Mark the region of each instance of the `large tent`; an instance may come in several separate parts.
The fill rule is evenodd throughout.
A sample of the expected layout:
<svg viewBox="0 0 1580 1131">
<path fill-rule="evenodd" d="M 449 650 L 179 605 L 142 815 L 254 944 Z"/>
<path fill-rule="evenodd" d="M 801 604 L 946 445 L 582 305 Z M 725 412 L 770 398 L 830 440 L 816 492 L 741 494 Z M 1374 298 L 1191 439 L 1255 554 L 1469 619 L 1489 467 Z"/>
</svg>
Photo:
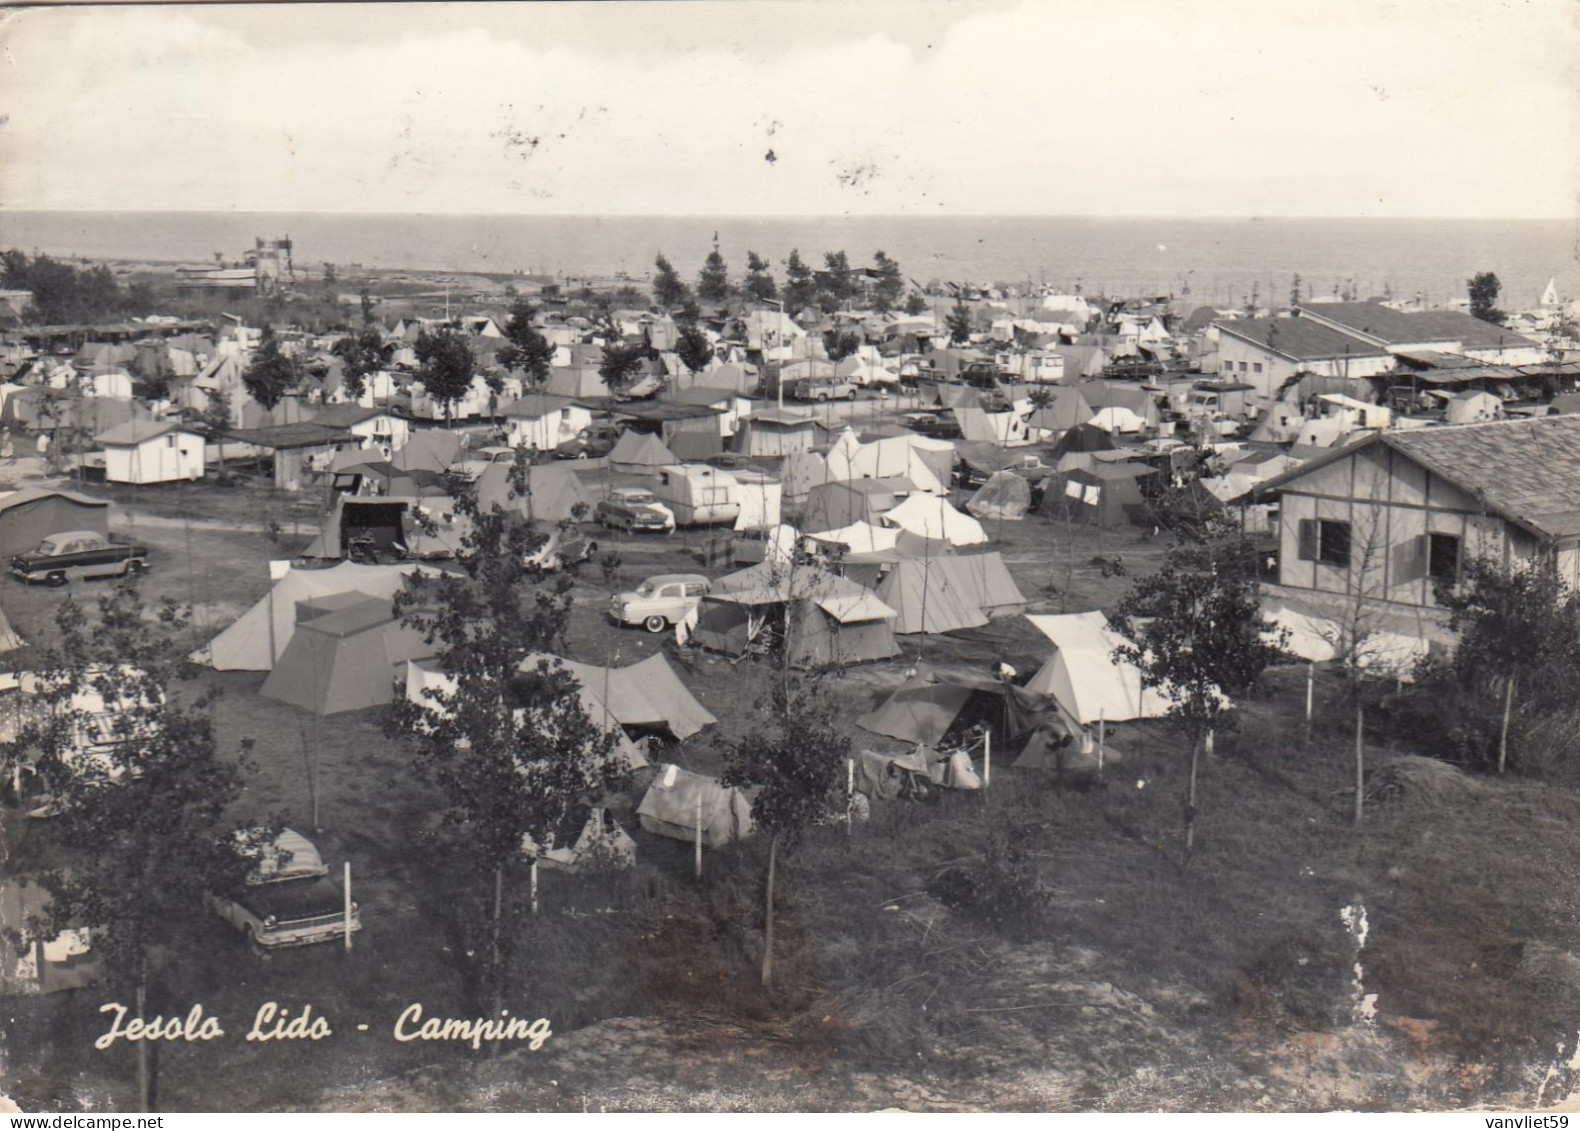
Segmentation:
<svg viewBox="0 0 1580 1131">
<path fill-rule="evenodd" d="M 689 738 L 717 721 L 687 688 L 662 654 L 655 654 L 627 668 L 612 668 L 561 659 L 560 664 L 584 686 L 592 688 L 615 721 L 629 729 L 667 734 L 677 739 Z"/>
<path fill-rule="evenodd" d="M 713 848 L 750 835 L 752 829 L 751 806 L 746 794 L 739 789 L 726 787 L 715 779 L 692 773 L 672 764 L 661 767 L 636 811 L 642 828 L 649 832 L 693 844 L 700 837 L 703 846 Z"/>
<path fill-rule="evenodd" d="M 808 534 L 807 537 L 819 542 L 837 546 L 844 546 L 849 553 L 867 554 L 894 550 L 902 531 L 895 528 L 879 526 L 866 521 L 859 521 L 837 529 Z"/>
<path fill-rule="evenodd" d="M 781 615 L 788 663 L 800 668 L 884 659 L 899 654 L 892 627 L 897 613 L 868 589 L 851 580 L 811 566 L 789 569 L 765 562 L 719 579 L 703 602 L 693 641 L 702 647 L 739 654 L 762 636 L 772 614 Z"/>
<path fill-rule="evenodd" d="M 826 457 L 830 480 L 847 480 L 906 477 L 920 491 L 932 494 L 943 494 L 947 492 L 953 462 L 952 445 L 912 434 L 879 438 L 867 443 L 860 443 L 848 427 L 841 435 Z"/>
<path fill-rule="evenodd" d="M 1141 523 L 1145 518 L 1145 502 L 1139 480 L 1154 473 L 1152 468 L 1132 462 L 1116 463 L 1094 463 L 1090 468 L 1073 468 L 1050 477 L 1040 509 L 1044 516 L 1095 525 L 1105 529 Z"/>
<path fill-rule="evenodd" d="M 622 433 L 608 457 L 610 467 L 616 471 L 631 473 L 653 473 L 660 467 L 676 465 L 682 461 L 655 435 L 628 430 Z"/>
<path fill-rule="evenodd" d="M 858 522 L 875 522 L 877 518 L 893 509 L 896 501 L 893 487 L 870 478 L 853 480 L 834 480 L 812 486 L 807 495 L 802 514 L 801 529 L 826 531 L 843 528 Z"/>
<path fill-rule="evenodd" d="M 24 642 L 14 630 L 4 612 L 0 609 L 0 655 L 24 647 Z"/>
<path fill-rule="evenodd" d="M 1168 713 L 1170 700 L 1157 689 L 1144 688 L 1140 669 L 1114 654 L 1129 642 L 1111 627 L 1101 611 L 1062 615 L 1028 615 L 1026 619 L 1054 643 L 1054 654 L 1027 684 L 1027 690 L 1051 696 L 1081 725 L 1161 717 Z"/>
<path fill-rule="evenodd" d="M 948 558 L 935 561 L 905 560 L 895 564 L 877 588 L 877 596 L 898 613 L 893 625 L 896 634 L 941 633 L 987 625 L 989 618 L 962 593 L 941 566 Z"/>
<path fill-rule="evenodd" d="M 406 443 L 394 453 L 391 461 L 398 470 L 424 470 L 441 472 L 461 459 L 465 450 L 463 434 L 445 429 L 424 429 L 411 433 Z"/>
<path fill-rule="evenodd" d="M 919 494 L 914 494 L 882 515 L 886 522 L 921 537 L 946 540 L 955 547 L 987 543 L 988 538 L 980 522 L 976 519 L 957 510 L 947 499 Z"/>
<path fill-rule="evenodd" d="M 301 557 L 319 559 L 340 559 L 346 556 L 348 545 L 355 539 L 368 539 L 380 555 L 392 555 L 405 545 L 403 535 L 408 508 L 416 501 L 386 497 L 361 497 L 342 495 L 336 498 L 329 514 L 320 527 L 320 532 L 302 553 Z"/>
<path fill-rule="evenodd" d="M 33 550 L 46 538 L 55 533 L 87 530 L 107 535 L 109 527 L 109 502 L 66 490 L 28 487 L 0 496 L 0 550 L 6 557 Z"/>
<path fill-rule="evenodd" d="M 392 601 L 407 576 L 420 570 L 416 565 L 366 565 L 343 561 L 334 567 L 314 569 L 289 569 L 262 599 L 190 657 L 194 662 L 206 664 L 220 670 L 268 671 L 281 658 L 294 635 L 298 620 L 298 603 L 309 611 L 328 597 L 350 593 Z"/>
<path fill-rule="evenodd" d="M 966 504 L 966 509 L 973 515 L 982 520 L 1018 520 L 1024 518 L 1031 505 L 1031 493 L 1029 480 L 1011 471 L 1001 470 L 992 474 Z"/>
<path fill-rule="evenodd" d="M 956 590 L 991 620 L 1023 613 L 1027 603 L 999 552 L 990 552 L 953 555 L 932 559 L 932 568 L 942 571 Z"/>
<path fill-rule="evenodd" d="M 555 523 L 572 519 L 578 505 L 584 507 L 584 516 L 590 516 L 595 501 L 571 462 L 533 466 L 528 468 L 524 495 L 513 495 L 514 489 L 510 479 L 512 466 L 504 463 L 491 464 L 479 477 L 475 486 L 477 501 L 480 511 L 486 513 L 496 504 L 506 511 L 514 511 L 534 521 Z"/>
<path fill-rule="evenodd" d="M 398 680 L 403 683 L 406 663 L 434 655 L 435 647 L 425 642 L 424 633 L 396 622 L 388 599 L 366 596 L 347 607 L 299 620 L 290 643 L 259 691 L 263 697 L 299 706 L 321 717 L 394 702 Z"/>
</svg>

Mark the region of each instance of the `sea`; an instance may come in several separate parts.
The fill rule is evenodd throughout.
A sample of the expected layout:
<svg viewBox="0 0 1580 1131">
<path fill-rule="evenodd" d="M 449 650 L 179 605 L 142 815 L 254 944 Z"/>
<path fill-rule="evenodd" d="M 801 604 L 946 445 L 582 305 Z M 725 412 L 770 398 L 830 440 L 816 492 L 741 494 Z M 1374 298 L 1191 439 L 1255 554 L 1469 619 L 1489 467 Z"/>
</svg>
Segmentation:
<svg viewBox="0 0 1580 1131">
<path fill-rule="evenodd" d="M 882 249 L 920 286 L 936 281 L 1048 286 L 1063 292 L 1112 295 L 1168 295 L 1206 305 L 1284 304 L 1299 274 L 1303 296 L 1386 296 L 1436 306 L 1464 303 L 1469 276 L 1492 270 L 1503 284 L 1500 305 L 1509 310 L 1535 306 L 1551 278 L 1566 301 L 1580 296 L 1580 222 L 1556 220 L 988 217 L 831 216 L 728 218 L 329 213 L 0 211 L 0 246 L 56 256 L 141 263 L 208 263 L 239 259 L 258 237 L 291 239 L 297 272 L 332 262 L 345 275 L 359 267 L 434 272 L 549 275 L 572 281 L 624 274 L 643 281 L 660 252 L 690 276 L 716 242 L 734 274 L 743 271 L 748 248 L 770 261 L 782 279 L 782 262 L 795 248 L 810 265 L 820 266 L 824 251 L 844 250 L 857 266 Z"/>
</svg>

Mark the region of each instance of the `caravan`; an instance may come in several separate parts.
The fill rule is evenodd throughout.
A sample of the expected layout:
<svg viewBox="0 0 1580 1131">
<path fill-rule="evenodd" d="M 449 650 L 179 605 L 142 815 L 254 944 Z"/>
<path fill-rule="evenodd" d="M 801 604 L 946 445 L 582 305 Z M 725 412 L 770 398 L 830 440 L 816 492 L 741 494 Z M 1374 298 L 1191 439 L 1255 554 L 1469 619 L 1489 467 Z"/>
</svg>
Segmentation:
<svg viewBox="0 0 1580 1131">
<path fill-rule="evenodd" d="M 711 525 L 735 522 L 741 511 L 741 486 L 732 473 L 706 465 L 687 464 L 665 466 L 657 469 L 653 495 L 673 513 L 676 524 L 682 526 Z"/>
</svg>

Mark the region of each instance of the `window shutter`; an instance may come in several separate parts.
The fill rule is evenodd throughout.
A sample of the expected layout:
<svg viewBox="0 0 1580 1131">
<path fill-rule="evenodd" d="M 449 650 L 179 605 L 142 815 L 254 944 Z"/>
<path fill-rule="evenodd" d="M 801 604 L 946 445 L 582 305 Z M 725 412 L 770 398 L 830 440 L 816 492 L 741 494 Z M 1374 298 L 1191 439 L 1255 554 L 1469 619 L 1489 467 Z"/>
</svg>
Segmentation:
<svg viewBox="0 0 1580 1131">
<path fill-rule="evenodd" d="M 1299 560 L 1316 560 L 1318 553 L 1318 525 L 1316 519 L 1300 519 L 1298 530 L 1298 554 Z"/>
<path fill-rule="evenodd" d="M 1393 576 L 1391 584 L 1396 585 L 1406 584 L 1418 580 L 1426 574 L 1428 537 L 1420 534 L 1411 538 L 1395 547 L 1393 561 Z"/>
</svg>

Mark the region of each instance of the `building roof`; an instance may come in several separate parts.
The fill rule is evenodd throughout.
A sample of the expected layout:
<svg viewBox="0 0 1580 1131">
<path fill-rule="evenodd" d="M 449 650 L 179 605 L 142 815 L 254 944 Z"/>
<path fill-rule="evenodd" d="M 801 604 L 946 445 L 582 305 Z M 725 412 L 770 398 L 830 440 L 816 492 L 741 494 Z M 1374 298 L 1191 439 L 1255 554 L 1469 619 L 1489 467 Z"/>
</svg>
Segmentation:
<svg viewBox="0 0 1580 1131">
<path fill-rule="evenodd" d="M 1580 535 L 1580 415 L 1566 414 L 1538 418 L 1376 432 L 1266 481 L 1256 489 L 1257 496 L 1278 491 L 1308 473 L 1375 443 L 1390 447 L 1451 484 L 1478 498 L 1488 510 L 1546 540 Z"/>
<path fill-rule="evenodd" d="M 1417 311 L 1400 311 L 1374 302 L 1322 303 L 1304 312 L 1343 326 L 1388 345 L 1396 345 L 1417 342 L 1456 341 L 1466 348 L 1480 349 L 1513 348 L 1537 344 L 1503 327 L 1477 319 L 1462 311 L 1436 309 Z"/>
<path fill-rule="evenodd" d="M 311 418 L 314 423 L 330 427 L 350 427 L 383 416 L 395 417 L 400 415 L 389 408 L 364 407 L 360 405 L 347 403 L 325 407 Z"/>
<path fill-rule="evenodd" d="M 1387 357 L 1387 352 L 1382 348 L 1309 318 L 1296 318 L 1262 318 L 1215 322 L 1220 334 L 1239 338 L 1294 361 L 1300 361 L 1352 357 Z"/>
<path fill-rule="evenodd" d="M 112 426 L 97 434 L 96 443 L 102 447 L 133 446 L 172 433 L 201 434 L 194 428 L 171 422 L 155 422 L 133 420 Z"/>
<path fill-rule="evenodd" d="M 539 419 L 578 403 L 574 398 L 539 393 L 530 395 L 508 403 L 500 411 L 506 417 L 529 419 Z"/>
<path fill-rule="evenodd" d="M 343 429 L 326 426 L 313 421 L 304 421 L 251 429 L 232 429 L 225 434 L 228 439 L 277 450 L 324 446 L 356 439 L 350 432 Z"/>
</svg>

